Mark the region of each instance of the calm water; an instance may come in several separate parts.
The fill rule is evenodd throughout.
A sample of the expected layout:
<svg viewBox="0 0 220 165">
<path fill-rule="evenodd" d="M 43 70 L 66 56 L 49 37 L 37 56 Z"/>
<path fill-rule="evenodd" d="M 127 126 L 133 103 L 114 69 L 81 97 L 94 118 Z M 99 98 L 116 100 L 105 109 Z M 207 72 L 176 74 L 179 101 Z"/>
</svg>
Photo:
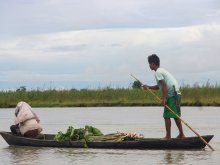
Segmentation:
<svg viewBox="0 0 220 165">
<path fill-rule="evenodd" d="M 201 108 L 195 107 L 182 107 L 182 119 L 186 121 L 191 126 L 201 135 L 212 134 L 216 135 L 209 144 L 217 151 L 212 152 L 207 146 L 203 151 L 193 150 L 189 151 L 185 150 L 120 150 L 90 149 L 42 148 L 9 146 L 1 136 L 0 139 L 0 165 L 10 165 L 12 164 L 21 165 L 31 164 L 33 165 L 42 164 L 40 165 L 56 164 L 69 165 L 67 164 L 82 165 L 87 164 L 114 165 L 118 164 L 122 165 L 161 164 L 198 164 L 202 165 L 211 164 L 219 164 L 220 160 L 220 108 L 216 107 L 205 107 Z M 43 133 L 56 133 L 59 131 L 65 131 L 70 125 L 76 128 L 89 124 L 101 129 L 104 134 L 120 131 L 122 132 L 141 133 L 146 137 L 160 138 L 165 136 L 164 122 L 162 116 L 162 107 L 97 107 L 95 108 L 34 108 L 34 111 L 39 115 L 43 129 Z M 9 126 L 13 124 L 14 116 L 14 109 L 0 109 L 0 131 L 9 131 Z M 177 136 L 178 132 L 174 122 L 172 122 L 172 137 Z M 184 126 L 184 129 L 186 136 L 194 136 L 194 134 L 188 127 Z"/>
</svg>

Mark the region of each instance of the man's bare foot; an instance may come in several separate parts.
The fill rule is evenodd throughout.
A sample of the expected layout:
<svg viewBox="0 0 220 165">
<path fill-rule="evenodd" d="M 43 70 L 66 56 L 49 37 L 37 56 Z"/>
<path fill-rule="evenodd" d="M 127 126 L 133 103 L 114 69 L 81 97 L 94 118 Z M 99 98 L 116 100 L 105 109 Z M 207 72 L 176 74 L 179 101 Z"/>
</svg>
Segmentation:
<svg viewBox="0 0 220 165">
<path fill-rule="evenodd" d="M 186 138 L 185 135 L 179 135 L 175 138 L 182 139 Z"/>
<path fill-rule="evenodd" d="M 166 136 L 161 139 L 166 140 L 168 140 L 172 138 L 168 136 L 167 136 Z"/>
</svg>

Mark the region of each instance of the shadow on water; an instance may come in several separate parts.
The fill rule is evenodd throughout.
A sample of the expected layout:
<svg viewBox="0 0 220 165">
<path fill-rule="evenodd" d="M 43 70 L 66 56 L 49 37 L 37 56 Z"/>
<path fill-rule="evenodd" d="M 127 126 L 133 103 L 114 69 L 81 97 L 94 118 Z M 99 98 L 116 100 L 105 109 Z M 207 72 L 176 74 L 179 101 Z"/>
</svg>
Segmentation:
<svg viewBox="0 0 220 165">
<path fill-rule="evenodd" d="M 78 148 L 80 149 L 74 148 L 58 148 L 54 149 L 54 155 L 58 155 L 58 156 L 62 157 L 63 161 L 65 158 L 65 162 L 71 163 L 82 164 L 86 164 L 90 163 L 97 164 L 107 164 L 113 161 L 113 162 L 118 160 L 119 159 L 124 157 L 127 153 L 126 152 L 128 151 L 124 150 L 105 149 L 100 149 L 82 148 Z"/>
<path fill-rule="evenodd" d="M 162 160 L 161 159 L 161 164 L 178 164 L 185 163 L 184 160 L 185 155 L 184 152 L 181 152 L 177 151 L 179 152 L 171 151 L 165 151 L 163 155 L 164 156 Z"/>
<path fill-rule="evenodd" d="M 8 158 L 0 161 L 4 164 L 28 165 L 30 164 L 35 165 L 39 164 L 43 165 L 54 164 L 60 164 L 64 165 L 73 164 L 81 164 L 79 165 L 88 164 L 103 164 L 107 165 L 118 164 L 122 165 L 133 164 L 143 164 L 147 163 L 152 164 L 192 164 L 192 162 L 202 163 L 204 161 L 212 164 L 214 160 L 209 158 L 213 157 L 212 155 L 214 152 L 202 150 L 192 150 L 188 151 L 182 150 L 126 150 L 104 149 L 99 149 L 77 148 L 58 148 L 36 147 L 30 147 L 12 146 L 8 146 L 10 147 L 3 148 L 4 156 Z"/>
<path fill-rule="evenodd" d="M 3 152 L 8 155 L 6 156 L 10 159 L 8 159 L 8 163 L 13 164 L 30 164 L 37 163 L 39 158 L 40 158 L 41 153 L 42 149 L 40 148 L 29 147 L 19 146 L 10 146 L 8 147 L 3 149 Z"/>
<path fill-rule="evenodd" d="M 10 147 L 3 148 L 2 151 L 7 159 L 3 160 L 0 161 L 4 164 L 28 165 L 30 164 L 34 165 L 41 164 L 60 164 L 64 165 L 68 164 L 72 164 L 73 162 L 77 164 L 82 164 L 94 162 L 103 162 L 103 163 L 108 161 L 109 157 L 114 159 L 117 160 L 116 158 L 120 158 L 120 156 L 126 155 L 126 151 L 124 150 L 104 150 L 98 149 L 76 148 L 61 148 L 39 147 L 33 147 L 13 146 L 8 146 Z"/>
<path fill-rule="evenodd" d="M 188 151 L 180 150 L 168 150 L 161 153 L 163 155 L 163 159 L 162 157 L 160 164 L 191 164 L 193 162 L 202 163 L 204 161 L 211 161 L 210 158 L 213 153 L 212 151 L 198 150 L 192 150 Z"/>
</svg>

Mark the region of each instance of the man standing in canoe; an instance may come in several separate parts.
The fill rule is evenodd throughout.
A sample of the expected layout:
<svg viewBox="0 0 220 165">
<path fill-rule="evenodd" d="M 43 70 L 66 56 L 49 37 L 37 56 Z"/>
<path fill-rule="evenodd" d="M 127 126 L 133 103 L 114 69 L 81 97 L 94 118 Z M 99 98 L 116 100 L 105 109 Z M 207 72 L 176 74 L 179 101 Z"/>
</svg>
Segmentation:
<svg viewBox="0 0 220 165">
<path fill-rule="evenodd" d="M 162 105 L 166 105 L 172 109 L 179 117 L 181 116 L 180 103 L 181 98 L 181 94 L 179 90 L 179 86 L 177 81 L 168 71 L 163 68 L 160 68 L 160 61 L 159 57 L 155 54 L 151 54 L 153 55 L 148 56 L 148 60 L 150 69 L 155 71 L 155 76 L 157 83 L 157 85 L 152 86 L 144 85 L 143 88 L 146 89 L 156 89 L 154 90 L 160 89 L 162 94 Z M 171 119 L 169 118 L 174 118 L 176 124 L 179 130 L 179 134 L 176 138 L 185 138 L 183 131 L 181 120 L 175 116 L 172 112 L 165 107 L 164 106 L 164 111 L 163 115 L 165 122 L 166 134 L 165 139 L 170 139 L 171 137 Z"/>
</svg>

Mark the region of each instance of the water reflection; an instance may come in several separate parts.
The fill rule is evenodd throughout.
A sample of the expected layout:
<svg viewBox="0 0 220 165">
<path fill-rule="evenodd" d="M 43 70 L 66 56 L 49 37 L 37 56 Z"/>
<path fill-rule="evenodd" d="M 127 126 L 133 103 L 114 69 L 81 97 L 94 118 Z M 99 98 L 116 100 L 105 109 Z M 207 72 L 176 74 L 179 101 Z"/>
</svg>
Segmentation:
<svg viewBox="0 0 220 165">
<path fill-rule="evenodd" d="M 165 151 L 164 155 L 164 159 L 162 160 L 163 162 L 161 163 L 168 164 L 179 164 L 184 163 L 184 153 L 179 151 L 176 152 L 168 150 L 169 151 Z"/>
<path fill-rule="evenodd" d="M 117 158 L 127 155 L 126 150 L 122 150 L 106 149 L 108 150 L 103 149 L 99 149 L 83 148 L 58 148 L 54 149 L 54 154 L 55 154 L 64 159 L 66 163 L 70 163 L 70 164 L 74 162 L 76 164 L 84 164 L 85 162 L 89 163 L 88 162 L 96 164 L 97 163 L 93 163 L 96 162 L 99 164 L 106 164 L 106 161 L 110 160 L 108 159 L 115 160 L 113 159 L 117 160 Z M 101 163 L 102 162 L 104 163 Z"/>
<path fill-rule="evenodd" d="M 8 153 L 9 161 L 12 164 L 20 165 L 21 164 L 30 164 L 37 163 L 40 156 L 41 150 L 41 148 L 26 147 L 16 146 L 9 146 L 9 147 L 4 149 L 4 151 Z"/>
<path fill-rule="evenodd" d="M 184 150 L 167 150 L 162 153 L 160 153 L 164 155 L 163 159 L 162 159 L 160 164 L 191 164 L 191 162 L 197 162 L 197 163 L 205 161 L 211 163 L 213 160 L 209 158 L 212 157 L 213 152 L 212 151 L 198 150 L 192 150 L 188 151 Z"/>
</svg>

